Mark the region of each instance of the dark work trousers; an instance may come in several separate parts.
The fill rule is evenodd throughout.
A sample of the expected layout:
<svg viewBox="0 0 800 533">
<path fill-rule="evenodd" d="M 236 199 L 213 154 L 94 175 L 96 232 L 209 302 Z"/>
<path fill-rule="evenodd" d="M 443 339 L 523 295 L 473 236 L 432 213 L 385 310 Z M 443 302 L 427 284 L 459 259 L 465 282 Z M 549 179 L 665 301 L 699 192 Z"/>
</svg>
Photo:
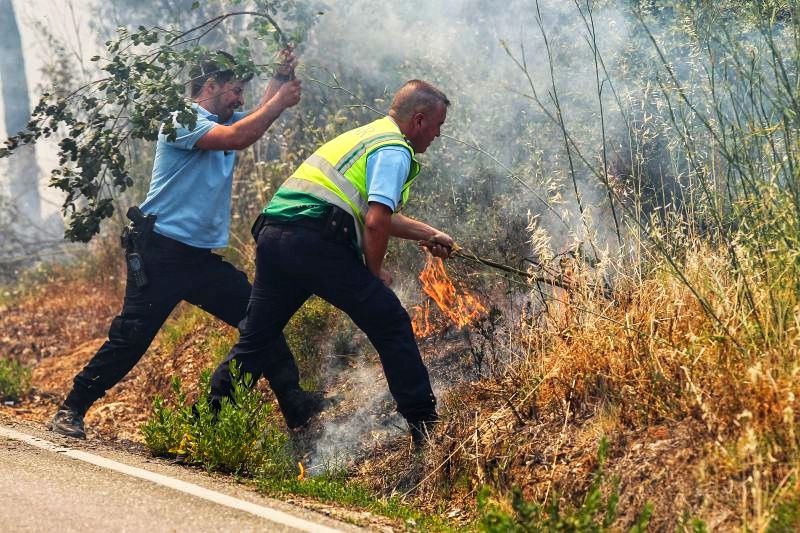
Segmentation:
<svg viewBox="0 0 800 533">
<path fill-rule="evenodd" d="M 277 359 L 276 353 L 264 349 L 279 338 L 284 327 L 292 316 L 311 295 L 315 294 L 347 313 L 357 326 L 364 331 L 378 352 L 390 390 L 397 404 L 397 410 L 410 422 L 435 418 L 435 398 L 432 391 L 427 370 L 421 358 L 413 333 L 409 316 L 394 293 L 366 268 L 350 245 L 323 239 L 319 229 L 294 224 L 268 225 L 259 236 L 257 247 L 256 272 L 248 313 L 238 341 L 226 359 L 237 361 L 243 372 L 255 372 L 262 369 L 270 380 L 272 373 L 282 373 L 285 362 Z M 212 396 L 221 397 L 230 395 L 230 387 L 215 387 L 212 382 Z M 271 358 L 266 365 L 263 360 L 265 356 Z"/>
<path fill-rule="evenodd" d="M 153 232 L 143 255 L 149 284 L 140 290 L 128 274 L 122 313 L 113 319 L 108 334 L 108 338 L 96 354 L 74 379 L 74 385 L 64 404 L 83 413 L 110 388 L 120 381 L 141 358 L 170 313 L 179 302 L 184 300 L 199 307 L 232 326 L 237 327 L 245 316 L 251 290 L 246 275 L 208 249 L 195 248 Z M 264 346 L 258 362 L 269 360 L 280 362 L 282 371 L 271 373 L 275 383 L 270 384 L 278 387 L 299 386 L 299 375 L 294 359 L 282 335 L 276 335 L 273 343 Z M 254 363 L 248 370 L 256 381 L 263 373 L 261 367 Z"/>
</svg>

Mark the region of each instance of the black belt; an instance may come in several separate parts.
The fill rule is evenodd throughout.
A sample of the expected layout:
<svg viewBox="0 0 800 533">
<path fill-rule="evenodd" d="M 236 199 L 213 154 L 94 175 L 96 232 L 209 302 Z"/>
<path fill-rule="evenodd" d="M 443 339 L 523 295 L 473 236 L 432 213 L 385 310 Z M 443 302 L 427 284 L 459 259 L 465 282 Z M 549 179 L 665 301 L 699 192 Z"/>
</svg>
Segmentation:
<svg viewBox="0 0 800 533">
<path fill-rule="evenodd" d="M 332 206 L 327 216 L 317 218 L 301 217 L 291 220 L 282 220 L 269 217 L 263 214 L 259 215 L 251 230 L 253 237 L 257 241 L 261 233 L 269 226 L 301 227 L 320 232 L 324 239 L 350 244 L 356 239 L 355 222 L 352 216 L 338 207 Z"/>
</svg>

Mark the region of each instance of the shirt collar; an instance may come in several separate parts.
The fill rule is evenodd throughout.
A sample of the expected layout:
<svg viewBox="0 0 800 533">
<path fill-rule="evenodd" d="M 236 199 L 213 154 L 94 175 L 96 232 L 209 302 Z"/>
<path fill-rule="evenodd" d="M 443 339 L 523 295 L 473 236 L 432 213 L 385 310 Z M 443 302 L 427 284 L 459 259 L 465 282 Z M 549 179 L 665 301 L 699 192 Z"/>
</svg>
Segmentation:
<svg viewBox="0 0 800 533">
<path fill-rule="evenodd" d="M 234 118 L 234 114 L 227 122 L 221 122 L 218 115 L 212 113 L 196 102 L 192 102 L 192 107 L 199 115 L 204 117 L 211 121 L 221 124 L 228 125 L 232 123 Z"/>
<path fill-rule="evenodd" d="M 198 114 L 206 118 L 211 121 L 218 122 L 219 118 L 217 115 L 212 113 L 196 102 L 192 102 L 192 107 Z"/>
</svg>

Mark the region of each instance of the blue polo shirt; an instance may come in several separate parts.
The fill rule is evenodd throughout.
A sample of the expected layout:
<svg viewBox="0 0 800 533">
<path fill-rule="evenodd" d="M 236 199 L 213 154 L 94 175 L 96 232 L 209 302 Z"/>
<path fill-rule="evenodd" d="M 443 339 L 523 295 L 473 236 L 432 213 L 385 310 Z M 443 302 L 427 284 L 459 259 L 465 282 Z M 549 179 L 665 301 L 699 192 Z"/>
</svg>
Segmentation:
<svg viewBox="0 0 800 533">
<path fill-rule="evenodd" d="M 166 135 L 160 133 L 158 138 L 150 187 L 146 198 L 140 207 L 145 214 L 156 214 L 155 232 L 194 247 L 211 249 L 225 247 L 228 242 L 231 213 L 231 200 L 232 178 L 235 159 L 235 151 L 202 150 L 195 147 L 197 141 L 218 124 L 218 117 L 196 103 L 192 106 L 197 114 L 197 122 L 192 131 L 176 122 L 177 136 L 174 141 L 168 141 Z M 224 125 L 230 125 L 246 115 L 237 111 Z"/>
<path fill-rule="evenodd" d="M 367 157 L 367 181 L 366 188 L 368 192 L 368 201 L 381 203 L 389 207 L 395 213 L 400 203 L 403 187 L 410 171 L 411 161 L 411 154 L 407 149 L 394 146 L 387 146 L 378 149 Z"/>
</svg>

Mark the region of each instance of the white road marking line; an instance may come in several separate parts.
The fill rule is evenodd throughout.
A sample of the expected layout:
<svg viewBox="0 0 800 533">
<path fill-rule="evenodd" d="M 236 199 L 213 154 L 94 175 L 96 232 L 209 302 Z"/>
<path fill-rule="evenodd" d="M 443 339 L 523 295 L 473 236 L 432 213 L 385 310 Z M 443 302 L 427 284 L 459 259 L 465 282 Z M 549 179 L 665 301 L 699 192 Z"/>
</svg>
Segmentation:
<svg viewBox="0 0 800 533">
<path fill-rule="evenodd" d="M 341 533 L 341 530 L 335 529 L 311 522 L 278 510 L 252 503 L 190 483 L 128 465 L 86 452 L 58 445 L 47 440 L 32 436 L 5 427 L 0 425 L 0 435 L 15 440 L 23 442 L 41 449 L 63 454 L 71 458 L 89 463 L 134 477 L 142 479 L 222 505 L 249 513 L 266 519 L 278 524 L 302 531 L 317 533 Z"/>
</svg>

